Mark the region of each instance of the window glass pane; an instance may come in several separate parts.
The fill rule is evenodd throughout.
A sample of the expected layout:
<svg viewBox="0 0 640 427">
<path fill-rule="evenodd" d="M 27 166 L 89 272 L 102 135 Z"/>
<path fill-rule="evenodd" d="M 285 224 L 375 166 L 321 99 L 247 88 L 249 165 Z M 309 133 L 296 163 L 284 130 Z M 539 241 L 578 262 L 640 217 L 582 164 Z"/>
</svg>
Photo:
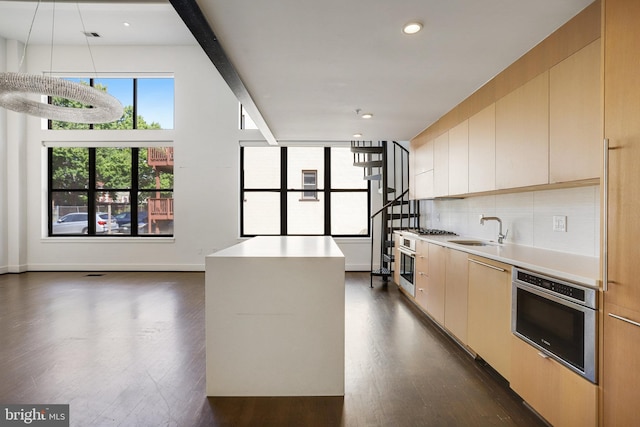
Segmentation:
<svg viewBox="0 0 640 427">
<path fill-rule="evenodd" d="M 88 192 L 54 192 L 52 195 L 52 209 L 50 217 L 52 222 L 52 234 L 86 234 L 88 230 L 87 213 Z"/>
<path fill-rule="evenodd" d="M 55 147 L 51 149 L 52 151 L 52 168 L 51 172 L 53 189 L 87 189 L 89 184 L 88 169 L 89 150 L 87 148 L 65 147 Z"/>
<path fill-rule="evenodd" d="M 353 166 L 353 155 L 351 152 L 349 147 L 331 147 L 331 184 L 334 189 L 367 189 L 367 181 L 363 179 L 363 168 Z"/>
<path fill-rule="evenodd" d="M 133 78 L 102 78 L 98 79 L 94 79 L 94 88 L 105 91 L 119 100 L 124 108 L 124 112 L 122 117 L 114 122 L 98 124 L 94 124 L 94 129 L 133 129 Z"/>
<path fill-rule="evenodd" d="M 243 233 L 246 235 L 280 235 L 280 193 L 276 192 L 252 192 L 248 191 L 244 193 L 243 210 Z"/>
<path fill-rule="evenodd" d="M 90 125 L 89 124 L 58 121 L 53 120 L 50 122 L 51 129 L 57 129 L 55 130 L 64 129 L 70 130 L 83 129 L 89 129 Z M 52 105 L 65 107 L 68 108 L 88 108 L 80 102 L 60 97 L 52 97 L 50 101 Z M 88 78 L 64 78 L 64 80 L 89 86 L 90 82 Z"/>
<path fill-rule="evenodd" d="M 322 189 L 324 180 L 324 148 L 320 147 L 288 147 L 287 150 L 287 184 L 288 188 L 299 189 L 303 189 L 302 174 L 303 170 L 312 170 L 317 172 L 316 181 L 317 179 L 317 188 Z"/>
<path fill-rule="evenodd" d="M 257 125 L 255 123 L 248 114 L 245 109 L 241 104 L 241 114 L 240 129 L 258 129 Z"/>
<path fill-rule="evenodd" d="M 121 147 L 101 147 L 96 149 L 96 189 L 127 189 L 131 188 L 131 148 Z"/>
<path fill-rule="evenodd" d="M 331 235 L 367 235 L 368 229 L 368 201 L 367 192 L 342 192 L 331 194 Z"/>
<path fill-rule="evenodd" d="M 106 234 L 114 234 L 118 233 L 119 225 L 115 216 L 116 212 L 116 206 L 113 205 L 114 200 L 111 194 L 107 192 L 106 193 L 98 192 L 96 195 L 96 228 L 95 230 L 97 235 Z"/>
<path fill-rule="evenodd" d="M 139 188 L 144 189 L 172 189 L 174 184 L 174 152 L 173 147 L 149 147 L 149 148 L 139 148 L 138 169 L 139 177 Z"/>
<path fill-rule="evenodd" d="M 320 235 L 324 234 L 324 196 L 321 192 L 317 192 L 317 199 L 310 200 L 302 199 L 302 192 L 287 192 L 287 220 L 288 234 Z"/>
<path fill-rule="evenodd" d="M 244 147 L 244 187 L 247 189 L 280 189 L 280 171 L 281 147 Z M 298 176 L 297 180 L 301 179 Z"/>
<path fill-rule="evenodd" d="M 174 129 L 174 78 L 139 78 L 137 81 L 137 97 L 138 129 Z"/>
<path fill-rule="evenodd" d="M 141 191 L 138 197 L 139 204 L 138 209 L 138 232 L 141 236 L 143 234 L 166 235 L 173 235 L 174 204 L 173 191 L 152 191 L 154 192 Z"/>
</svg>

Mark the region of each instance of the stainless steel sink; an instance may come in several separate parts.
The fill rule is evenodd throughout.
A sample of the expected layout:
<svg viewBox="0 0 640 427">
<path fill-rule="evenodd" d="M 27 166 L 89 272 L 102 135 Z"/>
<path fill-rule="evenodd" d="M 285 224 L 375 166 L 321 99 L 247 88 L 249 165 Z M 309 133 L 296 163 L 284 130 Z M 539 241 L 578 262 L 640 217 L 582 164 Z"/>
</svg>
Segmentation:
<svg viewBox="0 0 640 427">
<path fill-rule="evenodd" d="M 461 244 L 461 245 L 470 246 L 491 246 L 495 245 L 495 243 L 479 240 L 468 240 L 452 239 L 454 240 L 449 240 L 450 243 Z"/>
</svg>

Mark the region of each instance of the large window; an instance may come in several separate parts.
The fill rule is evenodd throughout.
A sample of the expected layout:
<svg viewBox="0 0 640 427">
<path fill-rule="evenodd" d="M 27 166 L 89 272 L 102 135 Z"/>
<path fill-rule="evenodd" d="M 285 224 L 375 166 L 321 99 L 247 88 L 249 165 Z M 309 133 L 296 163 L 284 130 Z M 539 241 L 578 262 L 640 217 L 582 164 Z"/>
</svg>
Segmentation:
<svg viewBox="0 0 640 427">
<path fill-rule="evenodd" d="M 363 179 L 362 170 L 353 166 L 353 156 L 348 147 L 241 147 L 242 172 L 241 181 L 241 236 L 270 235 L 316 235 L 349 236 L 369 236 L 369 183 Z"/>
<path fill-rule="evenodd" d="M 126 147 L 50 147 L 48 151 L 49 209 L 48 236 L 71 236 L 80 235 L 103 236 L 173 236 L 173 147 L 163 147 L 134 148 Z"/>
<path fill-rule="evenodd" d="M 77 83 L 84 84 L 109 93 L 120 101 L 124 108 L 123 116 L 114 122 L 98 124 L 83 124 L 49 120 L 48 128 L 56 130 L 98 129 L 107 130 L 156 129 L 174 129 L 174 79 L 168 77 L 148 78 L 66 78 L 64 79 Z M 49 102 L 55 105 L 76 108 L 87 108 L 79 102 L 59 97 L 50 97 Z"/>
</svg>

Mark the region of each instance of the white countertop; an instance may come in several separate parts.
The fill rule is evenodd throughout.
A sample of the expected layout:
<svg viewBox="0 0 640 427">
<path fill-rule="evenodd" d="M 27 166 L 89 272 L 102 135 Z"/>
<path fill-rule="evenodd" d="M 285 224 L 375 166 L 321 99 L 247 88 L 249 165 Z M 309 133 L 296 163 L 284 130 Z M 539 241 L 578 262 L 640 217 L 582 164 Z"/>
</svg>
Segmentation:
<svg viewBox="0 0 640 427">
<path fill-rule="evenodd" d="M 291 258 L 344 257 L 342 252 L 332 238 L 328 236 L 258 236 L 207 256 L 212 257 L 287 257 Z"/>
<path fill-rule="evenodd" d="M 462 236 L 440 235 L 431 236 L 419 235 L 406 231 L 401 231 L 402 235 L 406 233 L 421 240 L 484 257 L 515 266 L 531 270 L 536 272 L 579 283 L 597 289 L 600 285 L 600 267 L 599 258 L 585 256 L 507 243 L 501 244 L 494 242 L 486 246 L 469 246 L 449 242 L 453 240 L 486 240 Z"/>
</svg>

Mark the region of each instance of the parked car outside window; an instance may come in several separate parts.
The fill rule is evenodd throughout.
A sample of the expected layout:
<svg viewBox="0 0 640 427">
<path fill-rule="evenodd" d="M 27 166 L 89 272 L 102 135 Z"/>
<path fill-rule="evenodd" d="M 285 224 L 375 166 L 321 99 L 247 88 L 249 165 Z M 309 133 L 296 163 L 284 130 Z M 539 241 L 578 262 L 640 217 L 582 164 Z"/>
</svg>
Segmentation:
<svg viewBox="0 0 640 427">
<path fill-rule="evenodd" d="M 52 234 L 88 234 L 88 213 L 71 213 L 66 215 L 65 215 L 52 224 Z M 111 223 L 108 222 L 109 216 L 107 213 L 96 213 L 96 234 L 108 234 L 120 228 L 114 216 L 111 217 Z"/>
</svg>

